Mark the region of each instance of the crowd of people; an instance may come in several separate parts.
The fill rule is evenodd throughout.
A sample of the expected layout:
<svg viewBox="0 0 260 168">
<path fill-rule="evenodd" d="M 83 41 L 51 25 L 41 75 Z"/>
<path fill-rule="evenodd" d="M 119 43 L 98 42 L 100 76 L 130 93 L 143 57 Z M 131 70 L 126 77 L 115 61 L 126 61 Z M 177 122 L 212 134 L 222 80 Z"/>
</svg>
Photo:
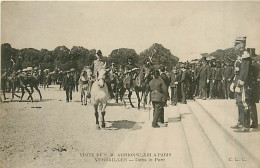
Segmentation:
<svg viewBox="0 0 260 168">
<path fill-rule="evenodd" d="M 239 132 L 246 132 L 250 131 L 250 128 L 258 128 L 258 120 L 256 104 L 259 102 L 260 88 L 260 66 L 259 62 L 254 61 L 246 49 L 242 54 L 237 56 L 237 60 L 233 61 L 230 59 L 225 62 L 213 59 L 207 61 L 205 57 L 196 63 L 180 63 L 173 68 L 172 72 L 165 74 L 165 67 L 160 67 L 159 71 L 154 71 L 154 78 L 150 83 L 152 94 L 152 98 L 154 110 L 154 114 L 153 127 L 158 128 L 157 120 L 163 123 L 159 116 L 163 116 L 164 111 L 163 109 L 166 103 L 167 98 L 171 100 L 171 105 L 175 106 L 179 102 L 186 104 L 187 103 L 186 99 L 194 99 L 196 98 L 205 100 L 208 99 L 236 99 L 236 103 L 238 108 L 238 124 L 230 128 L 232 128 Z M 159 84 L 158 78 L 165 84 Z M 170 86 L 170 97 L 167 90 Z M 161 94 L 157 94 L 159 90 Z M 158 77 L 160 73 L 160 77 Z"/>
<path fill-rule="evenodd" d="M 179 103 L 187 104 L 187 99 L 200 99 L 204 100 L 209 99 L 236 99 L 239 115 L 238 124 L 231 128 L 236 128 L 244 132 L 249 131 L 249 128 L 257 128 L 258 126 L 256 107 L 255 103 L 258 103 L 259 99 L 259 90 L 260 83 L 259 62 L 254 61 L 247 50 L 244 53 L 237 56 L 237 60 L 228 59 L 224 61 L 215 59 L 215 58 L 208 59 L 204 57 L 199 60 L 194 60 L 190 62 L 180 62 L 173 66 L 170 71 L 164 66 L 153 65 L 151 59 L 144 63 L 143 67 L 148 71 L 147 79 L 144 79 L 149 87 L 147 87 L 151 93 L 151 99 L 153 103 L 154 113 L 153 127 L 157 128 L 160 126 L 156 123 L 159 121 L 163 123 L 164 114 L 163 110 L 169 100 L 172 106 L 175 106 Z M 68 102 L 72 100 L 72 91 L 78 91 L 80 73 L 75 71 L 75 68 L 65 72 L 56 70 L 51 73 L 47 71 L 42 73 L 39 68 L 31 69 L 26 68 L 23 72 L 39 78 L 42 75 L 47 86 L 52 83 L 59 84 L 61 89 L 63 87 L 66 92 L 66 101 Z M 133 63 L 132 58 L 128 59 L 128 63 L 123 69 L 121 65 L 117 67 L 113 62 L 110 66 L 102 60 L 102 53 L 99 49 L 96 54 L 97 59 L 92 64 L 90 68 L 92 72 L 93 80 L 95 80 L 97 76 L 97 69 L 101 66 L 106 66 L 113 78 L 125 77 L 128 76 L 129 84 L 134 92 L 134 79 L 138 70 L 140 70 L 142 67 L 138 67 Z M 112 85 L 111 78 L 108 77 L 106 80 L 111 99 L 115 97 L 115 89 Z M 8 74 L 4 73 L 2 76 L 2 89 L 9 91 L 6 85 L 7 85 Z M 250 115 L 252 119 L 252 123 L 250 126 Z"/>
</svg>

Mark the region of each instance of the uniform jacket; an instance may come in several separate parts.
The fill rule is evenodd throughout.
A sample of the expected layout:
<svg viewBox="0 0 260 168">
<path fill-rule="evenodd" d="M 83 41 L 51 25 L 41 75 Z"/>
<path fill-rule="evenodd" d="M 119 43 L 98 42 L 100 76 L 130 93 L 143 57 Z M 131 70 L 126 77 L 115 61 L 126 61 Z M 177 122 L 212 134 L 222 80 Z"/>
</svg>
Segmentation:
<svg viewBox="0 0 260 168">
<path fill-rule="evenodd" d="M 251 85 L 252 81 L 252 77 L 250 76 L 252 73 L 252 66 L 250 58 L 246 58 L 248 59 L 243 59 L 241 63 L 241 68 L 239 78 L 239 84 L 244 86 L 247 87 Z"/>
<path fill-rule="evenodd" d="M 159 96 L 158 99 L 159 102 L 165 102 L 166 99 L 168 94 L 167 93 L 168 89 L 167 91 L 167 87 L 162 79 L 158 78 L 160 79 L 152 79 L 149 83 L 150 88 L 151 92 L 151 97 L 153 97 L 153 95 L 157 95 Z M 159 94 L 155 94 L 156 92 L 159 93 L 161 93 L 161 97 Z"/>
<path fill-rule="evenodd" d="M 101 59 L 96 59 L 98 60 L 94 60 L 91 66 L 91 69 L 95 78 L 97 77 L 97 70 L 101 67 L 105 65 L 105 62 Z"/>
</svg>

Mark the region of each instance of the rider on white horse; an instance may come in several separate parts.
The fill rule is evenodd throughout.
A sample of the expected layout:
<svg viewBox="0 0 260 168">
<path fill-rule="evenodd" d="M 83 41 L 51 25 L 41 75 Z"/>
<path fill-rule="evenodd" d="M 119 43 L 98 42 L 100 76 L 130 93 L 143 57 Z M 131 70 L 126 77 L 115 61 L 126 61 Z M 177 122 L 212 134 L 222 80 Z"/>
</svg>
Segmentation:
<svg viewBox="0 0 260 168">
<path fill-rule="evenodd" d="M 106 71 L 109 71 L 109 68 L 106 63 L 102 58 L 102 53 L 99 49 L 96 54 L 97 59 L 93 61 L 92 66 L 91 64 L 91 69 L 93 73 L 93 77 L 95 81 L 96 80 L 99 74 L 98 75 L 98 70 L 103 67 L 105 67 Z M 110 98 L 114 98 L 113 92 L 112 91 L 111 84 L 108 82 L 107 77 L 106 75 L 106 79 L 105 81 L 107 85 L 109 91 L 110 97 Z"/>
</svg>

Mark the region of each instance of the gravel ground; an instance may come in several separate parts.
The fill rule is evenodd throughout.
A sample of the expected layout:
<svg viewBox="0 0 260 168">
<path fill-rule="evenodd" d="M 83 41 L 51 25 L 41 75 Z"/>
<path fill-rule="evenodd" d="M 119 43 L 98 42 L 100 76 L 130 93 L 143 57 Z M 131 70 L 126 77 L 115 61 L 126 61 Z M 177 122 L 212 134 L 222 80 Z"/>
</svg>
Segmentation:
<svg viewBox="0 0 260 168">
<path fill-rule="evenodd" d="M 137 130 L 141 128 L 143 123 L 140 117 L 145 111 L 125 107 L 121 104 L 110 103 L 107 108 L 106 119 L 106 130 L 96 130 L 95 125 L 95 119 L 93 111 L 93 107 L 89 104 L 83 107 L 80 102 L 80 92 L 73 92 L 73 101 L 68 103 L 65 100 L 65 91 L 60 91 L 58 87 L 53 85 L 46 89 L 41 89 L 43 97 L 43 101 L 39 102 L 39 95 L 35 91 L 33 95 L 35 102 L 31 103 L 26 101 L 20 102 L 16 101 L 12 102 L 7 101 L 0 104 L 1 108 L 0 117 L 0 167 L 8 168 L 9 167 L 15 168 L 32 167 L 62 167 L 104 167 L 104 162 L 97 162 L 92 158 L 86 157 L 82 157 L 81 153 L 107 153 L 115 151 L 129 132 Z"/>
</svg>

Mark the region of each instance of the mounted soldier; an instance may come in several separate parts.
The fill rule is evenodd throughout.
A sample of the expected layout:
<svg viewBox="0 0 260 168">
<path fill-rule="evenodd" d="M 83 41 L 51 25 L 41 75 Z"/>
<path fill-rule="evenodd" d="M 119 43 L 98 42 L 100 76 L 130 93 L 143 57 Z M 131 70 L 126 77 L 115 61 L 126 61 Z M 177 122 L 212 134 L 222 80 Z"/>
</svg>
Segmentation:
<svg viewBox="0 0 260 168">
<path fill-rule="evenodd" d="M 91 68 L 93 75 L 93 76 L 96 81 L 98 74 L 97 75 L 98 71 L 97 71 L 98 69 L 106 64 L 102 57 L 102 53 L 101 50 L 98 50 L 96 53 L 96 57 L 97 59 L 93 61 L 93 62 L 90 68 Z"/>
<path fill-rule="evenodd" d="M 134 74 L 136 69 L 137 69 L 135 65 L 133 64 L 132 63 L 132 58 L 128 58 L 127 62 L 129 63 L 125 66 L 125 71 L 124 73 L 126 77 L 125 77 L 124 81 L 124 85 L 129 85 L 132 91 L 134 87 L 133 84 Z M 127 88 L 127 86 L 124 87 Z"/>
<path fill-rule="evenodd" d="M 97 59 L 93 61 L 92 66 L 91 64 L 91 68 L 93 75 L 95 81 L 98 77 L 98 70 L 103 67 L 105 67 L 106 71 L 108 71 L 108 68 L 106 63 L 103 59 L 102 57 L 103 57 L 101 50 L 98 50 L 96 53 L 96 57 Z M 113 92 L 112 91 L 111 84 L 108 79 L 107 77 L 108 77 L 106 74 L 106 81 L 105 81 L 107 85 L 109 93 L 110 93 L 110 97 L 111 99 L 114 98 Z"/>
</svg>

